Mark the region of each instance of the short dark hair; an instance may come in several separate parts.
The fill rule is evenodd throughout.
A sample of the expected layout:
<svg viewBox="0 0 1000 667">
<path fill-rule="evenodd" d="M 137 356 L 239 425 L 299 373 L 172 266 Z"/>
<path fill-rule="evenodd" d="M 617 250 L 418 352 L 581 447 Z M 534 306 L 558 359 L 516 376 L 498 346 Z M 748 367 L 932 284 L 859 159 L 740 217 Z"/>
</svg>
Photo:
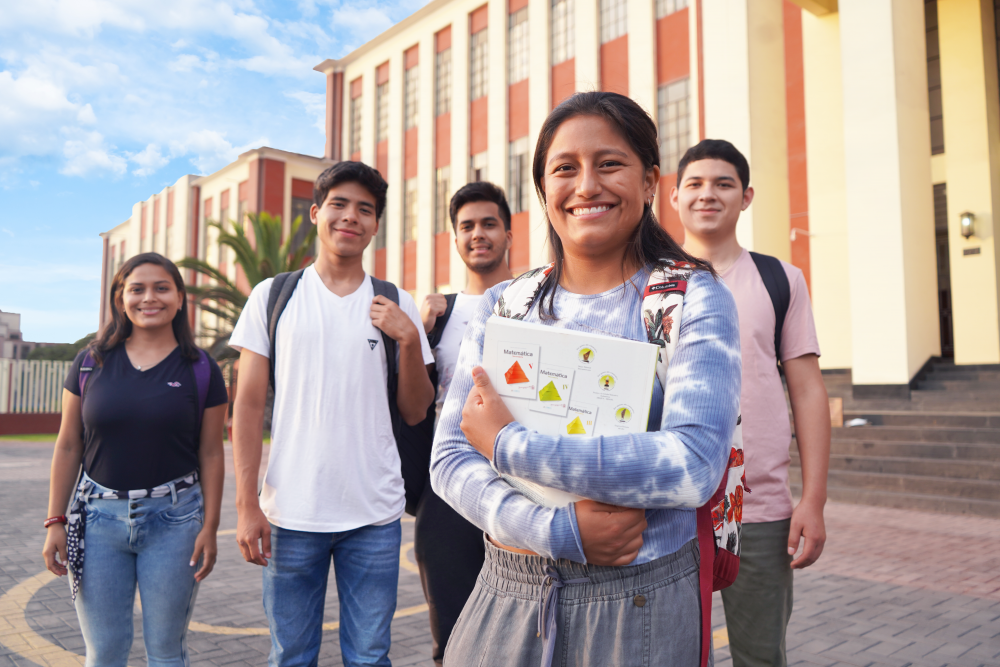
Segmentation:
<svg viewBox="0 0 1000 667">
<path fill-rule="evenodd" d="M 511 213 L 503 189 L 489 182 L 479 181 L 467 184 L 458 190 L 451 199 L 449 212 L 454 231 L 457 225 L 457 216 L 462 207 L 469 203 L 483 201 L 495 203 L 499 210 L 499 214 L 506 232 L 511 229 Z"/>
<path fill-rule="evenodd" d="M 349 182 L 356 182 L 364 188 L 375 198 L 376 218 L 380 218 L 386 206 L 386 196 L 388 184 L 377 170 L 361 162 L 349 161 L 343 161 L 331 166 L 321 173 L 314 183 L 314 202 L 317 207 L 321 207 L 331 189 L 342 183 Z"/>
<path fill-rule="evenodd" d="M 748 163 L 744 155 L 731 143 L 725 140 L 711 139 L 705 139 L 687 150 L 679 163 L 677 171 L 677 187 L 680 187 L 686 167 L 692 162 L 708 159 L 716 159 L 730 163 L 735 169 L 740 180 L 744 193 L 750 184 L 750 171 Z"/>
</svg>

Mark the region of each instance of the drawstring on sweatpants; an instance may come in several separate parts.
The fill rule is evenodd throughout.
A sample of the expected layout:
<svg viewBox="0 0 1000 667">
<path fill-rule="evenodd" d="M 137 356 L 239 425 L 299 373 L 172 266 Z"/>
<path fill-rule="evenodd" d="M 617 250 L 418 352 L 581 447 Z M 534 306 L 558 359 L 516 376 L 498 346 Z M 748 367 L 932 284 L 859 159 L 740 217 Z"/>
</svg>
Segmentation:
<svg viewBox="0 0 1000 667">
<path fill-rule="evenodd" d="M 563 581 L 557 569 L 551 565 L 547 565 L 545 570 L 546 576 L 540 588 L 538 625 L 538 636 L 543 640 L 543 650 L 541 667 L 551 667 L 554 653 L 557 622 L 556 615 L 560 589 L 567 584 L 585 583 L 590 582 L 590 578 L 586 577 Z"/>
</svg>

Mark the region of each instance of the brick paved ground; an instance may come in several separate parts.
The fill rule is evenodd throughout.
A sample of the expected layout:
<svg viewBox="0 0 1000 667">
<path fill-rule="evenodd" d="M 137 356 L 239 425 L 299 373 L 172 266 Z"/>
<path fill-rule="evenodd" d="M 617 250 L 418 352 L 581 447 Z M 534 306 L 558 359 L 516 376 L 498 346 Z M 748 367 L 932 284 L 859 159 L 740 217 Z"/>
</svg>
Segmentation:
<svg viewBox="0 0 1000 667">
<path fill-rule="evenodd" d="M 824 557 L 811 569 L 797 573 L 794 614 L 789 631 L 789 663 L 793 665 L 887 665 L 891 666 L 1000 665 L 1000 521 L 831 504 L 827 513 L 830 540 Z M 40 554 L 45 532 L 39 527 L 45 513 L 51 443 L 0 443 L 0 610 L 0 665 L 82 665 L 83 646 L 66 584 L 45 573 Z M 236 525 L 231 474 L 224 500 L 219 565 L 200 590 L 189 639 L 193 663 L 217 665 L 264 665 L 269 645 L 260 598 L 260 569 L 244 563 L 229 531 Z M 430 640 L 419 581 L 409 562 L 401 570 L 397 619 L 393 622 L 392 664 L 429 666 Z M 341 665 L 336 631 L 325 631 L 320 665 Z M 145 665 L 141 639 L 141 618 L 137 609 L 136 639 L 129 665 Z M 325 622 L 337 622 L 336 594 L 331 581 Z M 716 665 L 731 666 L 727 647 L 716 649 Z M 725 626 L 718 599 L 713 616 L 717 630 Z M 412 522 L 403 523 L 403 544 L 412 542 Z"/>
</svg>

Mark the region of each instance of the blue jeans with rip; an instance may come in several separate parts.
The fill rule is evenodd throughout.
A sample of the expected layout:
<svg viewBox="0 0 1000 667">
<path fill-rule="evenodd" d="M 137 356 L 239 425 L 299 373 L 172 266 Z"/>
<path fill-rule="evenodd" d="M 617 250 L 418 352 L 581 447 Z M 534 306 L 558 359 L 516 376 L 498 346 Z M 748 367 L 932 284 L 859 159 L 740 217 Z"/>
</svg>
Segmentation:
<svg viewBox="0 0 1000 667">
<path fill-rule="evenodd" d="M 84 568 L 82 585 L 75 603 L 86 646 L 86 667 L 126 667 L 133 640 L 133 610 L 137 586 L 142 604 L 143 635 L 148 665 L 152 667 L 186 667 L 190 664 L 186 643 L 186 634 L 197 591 L 194 575 L 198 568 L 189 565 L 197 536 L 203 527 L 204 507 L 200 484 L 160 498 L 124 499 L 92 499 L 87 502 Z M 94 492 L 108 491 L 96 484 Z"/>
<path fill-rule="evenodd" d="M 317 665 L 321 642 L 324 607 L 331 557 L 333 563 L 340 606 L 339 631 L 342 659 L 345 667 L 387 667 L 391 664 L 388 657 L 391 642 L 390 625 L 396 606 L 401 536 L 401 523 L 397 520 L 382 526 L 366 526 L 338 533 L 314 533 L 290 530 L 271 525 L 272 556 L 263 572 L 263 602 L 270 629 L 272 647 L 268 662 L 271 667 L 313 667 Z"/>
</svg>

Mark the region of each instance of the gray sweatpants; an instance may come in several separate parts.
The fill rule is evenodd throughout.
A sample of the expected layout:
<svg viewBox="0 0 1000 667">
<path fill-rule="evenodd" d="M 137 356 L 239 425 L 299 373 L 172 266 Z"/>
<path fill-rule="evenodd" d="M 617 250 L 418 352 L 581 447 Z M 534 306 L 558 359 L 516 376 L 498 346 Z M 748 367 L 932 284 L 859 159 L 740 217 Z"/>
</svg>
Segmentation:
<svg viewBox="0 0 1000 667">
<path fill-rule="evenodd" d="M 722 590 L 731 654 L 734 667 L 783 667 L 787 664 L 786 653 L 786 629 L 791 615 L 793 602 L 793 572 L 790 567 L 792 557 L 787 554 L 790 519 L 771 522 L 743 524 L 739 572 L 735 584 Z"/>
<path fill-rule="evenodd" d="M 486 543 L 486 560 L 473 592 L 455 626 L 444 657 L 444 667 L 539 667 L 543 653 L 543 640 L 539 635 L 538 619 L 542 596 L 553 586 L 545 568 L 554 567 L 563 583 L 586 578 L 586 582 L 566 583 L 557 592 L 552 666 L 569 667 L 657 666 L 698 667 L 700 659 L 700 612 L 697 540 L 692 540 L 673 554 L 633 567 L 601 567 L 511 553 Z"/>
</svg>

